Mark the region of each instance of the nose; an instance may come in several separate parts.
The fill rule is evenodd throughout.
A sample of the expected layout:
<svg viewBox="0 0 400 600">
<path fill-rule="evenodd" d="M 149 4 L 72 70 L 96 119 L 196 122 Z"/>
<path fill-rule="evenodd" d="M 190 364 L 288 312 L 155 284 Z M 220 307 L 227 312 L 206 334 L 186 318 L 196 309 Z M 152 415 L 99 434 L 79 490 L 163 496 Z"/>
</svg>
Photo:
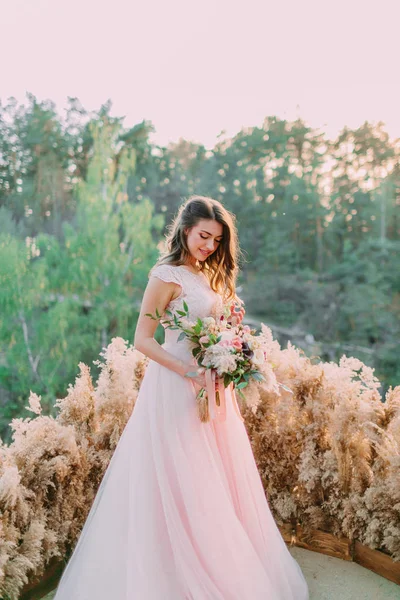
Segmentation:
<svg viewBox="0 0 400 600">
<path fill-rule="evenodd" d="M 214 242 L 211 238 L 207 240 L 207 247 L 209 251 L 213 251 L 214 249 Z"/>
</svg>

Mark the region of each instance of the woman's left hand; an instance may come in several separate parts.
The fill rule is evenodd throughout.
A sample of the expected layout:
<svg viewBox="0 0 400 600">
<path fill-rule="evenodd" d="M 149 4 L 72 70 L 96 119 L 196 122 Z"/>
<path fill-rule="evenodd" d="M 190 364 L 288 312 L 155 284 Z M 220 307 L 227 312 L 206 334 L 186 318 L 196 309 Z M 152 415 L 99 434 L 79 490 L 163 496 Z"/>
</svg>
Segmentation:
<svg viewBox="0 0 400 600">
<path fill-rule="evenodd" d="M 243 305 L 240 300 L 239 302 L 234 302 L 231 306 L 231 315 L 230 319 L 232 323 L 233 327 L 239 324 L 243 320 L 245 313 L 244 305 Z"/>
</svg>

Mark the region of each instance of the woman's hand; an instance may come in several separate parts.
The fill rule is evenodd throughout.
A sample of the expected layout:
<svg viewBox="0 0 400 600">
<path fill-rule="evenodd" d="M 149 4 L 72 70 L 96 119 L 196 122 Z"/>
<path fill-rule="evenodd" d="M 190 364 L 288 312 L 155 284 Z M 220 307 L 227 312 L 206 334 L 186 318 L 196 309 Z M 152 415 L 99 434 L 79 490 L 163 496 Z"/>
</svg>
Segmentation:
<svg viewBox="0 0 400 600">
<path fill-rule="evenodd" d="M 197 368 L 192 365 L 188 365 L 186 371 L 187 372 L 193 372 L 198 371 L 199 375 L 195 377 L 188 377 L 194 384 L 197 394 L 202 388 L 206 389 L 207 384 L 206 382 L 205 373 L 206 369 L 202 367 Z M 216 373 L 215 382 L 215 390 L 219 390 L 219 383 L 217 374 Z M 211 370 L 214 371 L 214 369 Z"/>
<path fill-rule="evenodd" d="M 234 326 L 238 325 L 243 320 L 246 310 L 245 312 L 244 305 L 239 301 L 237 301 L 231 304 L 231 315 L 229 318 L 229 320 L 232 324 Z"/>
<path fill-rule="evenodd" d="M 184 367 L 184 375 L 187 379 L 191 380 L 198 389 L 197 392 L 202 388 L 206 388 L 205 369 L 191 364 Z M 197 370 L 198 376 L 187 376 L 187 373 L 192 373 L 196 372 Z"/>
</svg>

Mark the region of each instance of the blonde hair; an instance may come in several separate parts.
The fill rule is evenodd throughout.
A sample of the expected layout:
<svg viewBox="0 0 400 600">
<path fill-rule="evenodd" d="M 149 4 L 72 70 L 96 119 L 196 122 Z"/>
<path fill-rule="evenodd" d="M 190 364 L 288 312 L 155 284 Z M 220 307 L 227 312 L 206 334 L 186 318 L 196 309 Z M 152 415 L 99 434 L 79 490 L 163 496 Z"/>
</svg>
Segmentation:
<svg viewBox="0 0 400 600">
<path fill-rule="evenodd" d="M 233 300 L 236 296 L 236 281 L 239 270 L 238 260 L 241 255 L 235 222 L 237 218 L 218 201 L 209 197 L 194 195 L 185 201 L 180 207 L 176 216 L 168 228 L 168 233 L 165 240 L 166 250 L 160 257 L 156 264 L 184 265 L 190 257 L 190 252 L 187 245 L 187 237 L 185 230 L 190 229 L 203 219 L 215 220 L 223 226 L 223 238 L 215 251 L 201 263 L 201 270 L 208 278 L 212 289 L 221 295 L 225 301 Z"/>
</svg>

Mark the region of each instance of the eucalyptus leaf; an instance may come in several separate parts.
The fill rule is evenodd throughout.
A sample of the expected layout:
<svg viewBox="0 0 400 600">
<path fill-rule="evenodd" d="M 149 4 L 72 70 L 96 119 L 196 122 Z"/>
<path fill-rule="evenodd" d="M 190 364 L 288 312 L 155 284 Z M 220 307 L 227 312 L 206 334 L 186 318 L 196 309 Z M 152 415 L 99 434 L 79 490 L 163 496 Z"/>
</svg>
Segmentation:
<svg viewBox="0 0 400 600">
<path fill-rule="evenodd" d="M 255 380 L 260 381 L 265 381 L 265 378 L 261 373 L 257 372 L 252 372 L 252 376 Z"/>
<path fill-rule="evenodd" d="M 240 390 L 247 386 L 248 384 L 249 383 L 245 381 L 243 382 L 242 382 L 236 386 L 236 389 Z"/>
<path fill-rule="evenodd" d="M 196 371 L 191 371 L 187 373 L 186 372 L 185 377 L 195 377 L 199 375 L 200 374 Z"/>
<path fill-rule="evenodd" d="M 238 392 L 240 396 L 241 396 L 243 400 L 246 400 L 246 398 L 241 389 L 238 389 Z"/>
</svg>

